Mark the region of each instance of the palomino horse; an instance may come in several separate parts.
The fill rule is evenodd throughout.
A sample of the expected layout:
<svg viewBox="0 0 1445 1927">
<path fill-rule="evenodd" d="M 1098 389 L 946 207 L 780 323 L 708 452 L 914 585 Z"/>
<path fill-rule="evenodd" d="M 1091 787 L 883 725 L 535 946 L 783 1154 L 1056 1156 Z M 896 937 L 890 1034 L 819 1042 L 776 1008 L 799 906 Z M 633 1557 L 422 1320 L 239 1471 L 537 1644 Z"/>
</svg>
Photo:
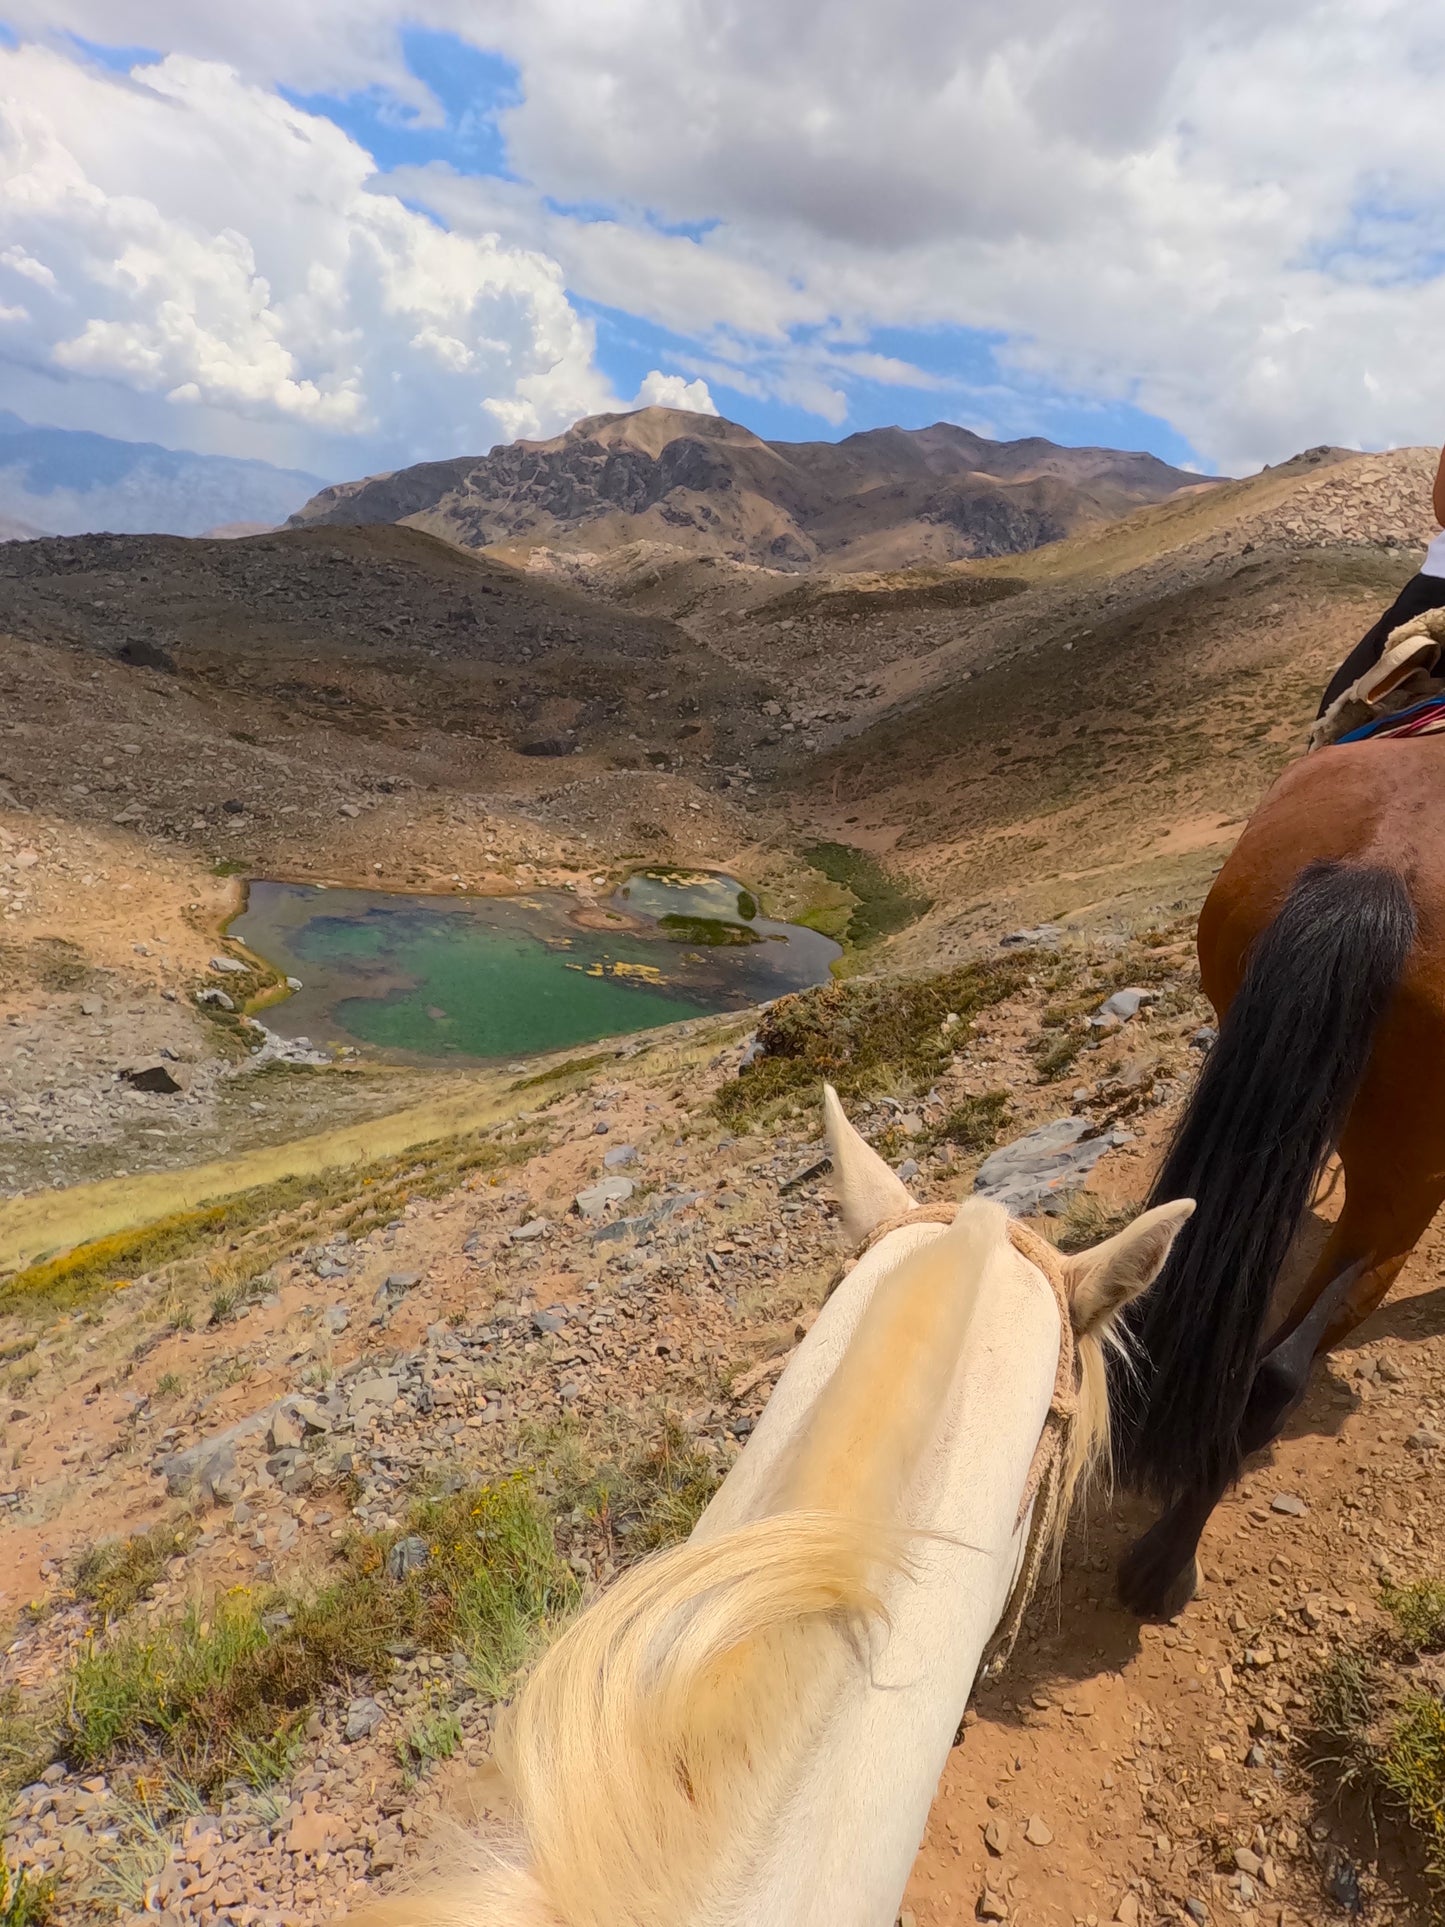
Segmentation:
<svg viewBox="0 0 1445 1927">
<path fill-rule="evenodd" d="M 1210 892 L 1199 921 L 1198 948 L 1204 989 L 1220 1015 L 1219 1034 L 1155 1186 L 1153 1200 L 1188 1194 L 1200 1209 L 1150 1298 L 1131 1315 L 1139 1372 L 1116 1374 L 1116 1445 L 1126 1480 L 1164 1501 L 1163 1517 L 1127 1554 L 1120 1568 L 1121 1599 L 1143 1617 L 1171 1617 L 1197 1587 L 1196 1548 L 1205 1523 L 1247 1456 L 1275 1439 L 1304 1392 L 1312 1363 L 1377 1308 L 1445 1194 L 1445 741 L 1433 738 L 1333 745 L 1292 766 L 1254 814 Z M 1344 1173 L 1344 1208 L 1294 1302 L 1276 1305 L 1281 1269 L 1329 1156 L 1337 1150 Z"/>
<path fill-rule="evenodd" d="M 1016 1248 L 1032 1244 L 995 1204 L 969 1201 L 947 1227 L 918 1213 L 897 1177 L 851 1128 L 831 1091 L 824 1098 L 844 1223 L 854 1240 L 876 1239 L 831 1296 L 780 1381 L 754 1434 L 688 1542 L 625 1573 L 546 1652 L 502 1724 L 497 1754 L 516 1815 L 515 1837 L 443 1890 L 384 1904 L 387 1920 L 423 1927 L 892 1927 L 929 1809 L 986 1644 L 1008 1606 L 1030 1536 L 1030 1471 L 1062 1398 L 1079 1418 L 1048 1511 L 1060 1531 L 1070 1493 L 1108 1436 L 1102 1346 L 1114 1315 L 1152 1280 L 1191 1206 L 1171 1202 L 1090 1253 L 1067 1257 L 1036 1245 L 1047 1272 Z"/>
</svg>

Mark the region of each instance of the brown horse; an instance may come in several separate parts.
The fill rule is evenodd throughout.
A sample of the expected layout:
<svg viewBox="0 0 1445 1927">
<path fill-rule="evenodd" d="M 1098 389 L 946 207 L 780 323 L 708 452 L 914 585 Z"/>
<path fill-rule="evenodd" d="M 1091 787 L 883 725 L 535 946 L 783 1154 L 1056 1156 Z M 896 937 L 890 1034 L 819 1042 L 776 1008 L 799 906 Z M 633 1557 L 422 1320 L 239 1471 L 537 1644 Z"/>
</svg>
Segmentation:
<svg viewBox="0 0 1445 1927">
<path fill-rule="evenodd" d="M 1199 1207 L 1159 1282 L 1132 1317 L 1134 1366 L 1116 1370 L 1117 1453 L 1127 1483 L 1163 1501 L 1161 1520 L 1130 1549 L 1120 1567 L 1120 1598 L 1142 1617 L 1172 1617 L 1197 1587 L 1196 1548 L 1205 1523 L 1247 1456 L 1272 1442 L 1303 1395 L 1312 1364 L 1377 1308 L 1445 1196 L 1445 738 L 1333 745 L 1292 766 L 1263 801 L 1219 875 L 1201 914 L 1197 943 L 1204 988 L 1220 1017 L 1219 1033 L 1149 1201 L 1193 1195 Z M 1344 1208 L 1294 1302 L 1277 1304 L 1281 1269 L 1327 1160 L 1337 1151 L 1345 1178 Z"/>
</svg>

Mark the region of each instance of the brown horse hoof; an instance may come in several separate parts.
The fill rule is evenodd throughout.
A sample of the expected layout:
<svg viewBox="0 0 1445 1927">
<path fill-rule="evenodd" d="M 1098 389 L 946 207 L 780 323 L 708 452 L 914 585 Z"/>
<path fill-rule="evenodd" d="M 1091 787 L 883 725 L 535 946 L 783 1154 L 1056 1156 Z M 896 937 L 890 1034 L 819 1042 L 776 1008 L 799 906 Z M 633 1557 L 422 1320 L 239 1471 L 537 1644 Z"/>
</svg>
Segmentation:
<svg viewBox="0 0 1445 1927">
<path fill-rule="evenodd" d="M 1169 1547 L 1150 1546 L 1151 1534 L 1146 1534 L 1121 1558 L 1117 1581 L 1118 1597 L 1125 1608 L 1142 1620 L 1167 1621 L 1179 1615 L 1195 1596 L 1199 1583 L 1198 1559 L 1191 1555 L 1184 1567 L 1180 1569 L 1169 1555 Z"/>
</svg>

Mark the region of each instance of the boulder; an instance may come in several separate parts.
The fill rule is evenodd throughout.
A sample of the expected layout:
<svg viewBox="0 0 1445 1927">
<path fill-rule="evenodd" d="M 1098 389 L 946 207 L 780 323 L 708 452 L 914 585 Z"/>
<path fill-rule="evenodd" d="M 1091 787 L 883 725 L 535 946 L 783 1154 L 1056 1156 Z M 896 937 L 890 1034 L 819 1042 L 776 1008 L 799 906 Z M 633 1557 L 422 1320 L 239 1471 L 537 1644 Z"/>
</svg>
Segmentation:
<svg viewBox="0 0 1445 1927">
<path fill-rule="evenodd" d="M 1005 1206 L 1013 1215 L 1059 1214 L 1069 1193 L 1081 1186 L 1086 1176 L 1117 1140 L 1115 1133 L 1100 1134 L 1087 1118 L 1067 1117 L 1046 1124 L 992 1153 L 980 1167 L 975 1182 L 976 1192 Z"/>
<path fill-rule="evenodd" d="M 349 1743 L 369 1738 L 385 1720 L 385 1711 L 374 1697 L 361 1697 L 350 1702 L 347 1708 L 345 1736 Z"/>
<path fill-rule="evenodd" d="M 429 1549 L 423 1537 L 413 1534 L 399 1539 L 389 1549 L 385 1563 L 386 1574 L 393 1582 L 400 1582 L 409 1574 L 426 1566 L 430 1557 Z"/>
<path fill-rule="evenodd" d="M 288 1448 L 297 1449 L 303 1444 L 304 1427 L 295 1415 L 283 1406 L 277 1409 L 272 1417 L 268 1436 L 273 1451 L 278 1452 Z"/>
<path fill-rule="evenodd" d="M 153 1094 L 178 1094 L 183 1087 L 164 1062 L 153 1061 L 123 1069 L 121 1075 L 124 1081 L 136 1090 Z"/>
<path fill-rule="evenodd" d="M 625 1203 L 633 1194 L 635 1188 L 633 1182 L 625 1177 L 614 1176 L 602 1179 L 580 1191 L 574 1198 L 574 1208 L 583 1218 L 597 1219 L 604 1218 L 608 1205 Z"/>
<path fill-rule="evenodd" d="M 1097 1015 L 1101 1017 L 1115 1017 L 1124 1023 L 1134 1018 L 1145 1003 L 1155 1001 L 1157 996 L 1155 991 L 1145 988 L 1132 987 L 1121 989 L 1111 994 L 1102 1004 Z"/>
<path fill-rule="evenodd" d="M 629 1167 L 636 1162 L 638 1155 L 636 1148 L 628 1143 L 611 1147 L 604 1155 L 603 1164 L 608 1171 Z"/>
</svg>

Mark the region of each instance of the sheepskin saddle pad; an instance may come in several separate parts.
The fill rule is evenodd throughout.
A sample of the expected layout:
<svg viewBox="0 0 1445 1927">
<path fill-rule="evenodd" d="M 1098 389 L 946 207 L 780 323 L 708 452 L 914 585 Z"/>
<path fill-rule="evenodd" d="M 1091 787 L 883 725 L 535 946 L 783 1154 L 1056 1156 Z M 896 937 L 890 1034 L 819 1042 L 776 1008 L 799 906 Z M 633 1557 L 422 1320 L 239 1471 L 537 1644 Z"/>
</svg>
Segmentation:
<svg viewBox="0 0 1445 1927">
<path fill-rule="evenodd" d="M 1378 662 L 1343 692 L 1314 726 L 1308 743 L 1311 751 L 1331 744 L 1386 737 L 1427 735 L 1445 731 L 1445 609 L 1435 609 L 1409 621 L 1392 633 Z"/>
</svg>

